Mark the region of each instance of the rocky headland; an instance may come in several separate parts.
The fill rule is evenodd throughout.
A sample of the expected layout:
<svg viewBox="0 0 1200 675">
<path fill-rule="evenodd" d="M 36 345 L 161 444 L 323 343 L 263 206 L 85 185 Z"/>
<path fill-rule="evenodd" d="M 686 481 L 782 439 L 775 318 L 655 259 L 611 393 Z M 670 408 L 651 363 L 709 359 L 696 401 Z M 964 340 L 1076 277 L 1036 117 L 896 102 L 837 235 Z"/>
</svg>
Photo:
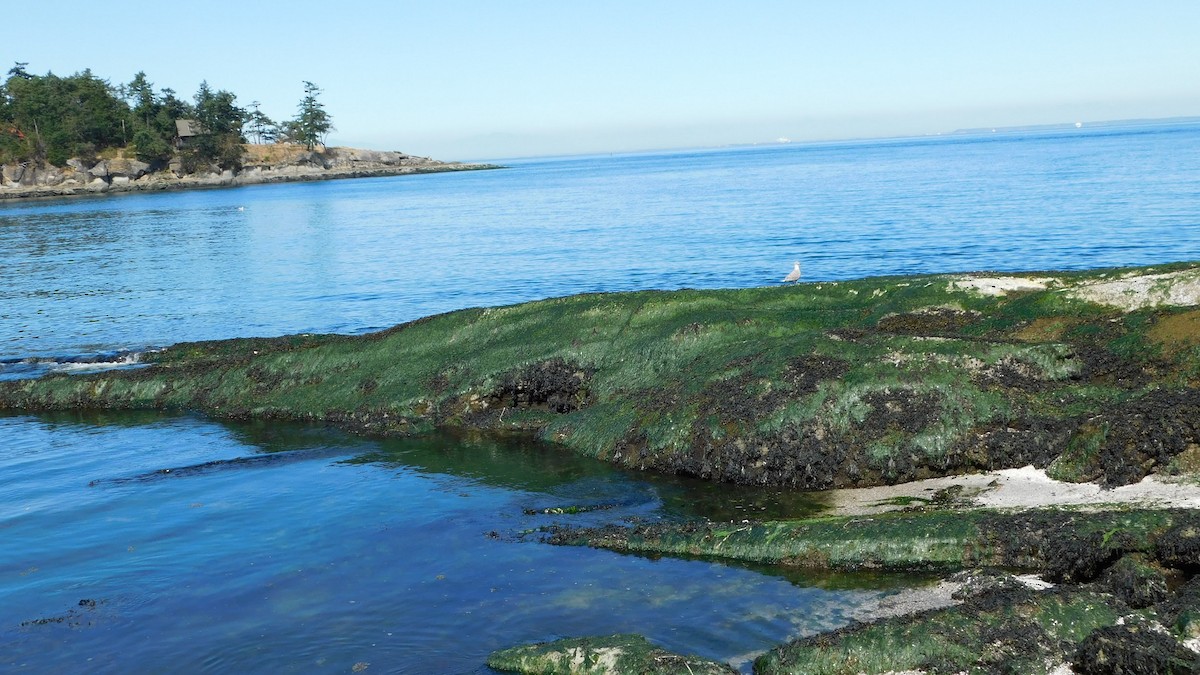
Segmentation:
<svg viewBox="0 0 1200 675">
<path fill-rule="evenodd" d="M 153 409 L 198 411 L 215 417 L 285 419 L 329 424 L 366 434 L 422 434 L 437 428 L 534 435 L 558 447 L 635 469 L 688 474 L 712 480 L 823 492 L 830 506 L 821 517 L 782 521 L 648 523 L 592 529 L 565 526 L 515 536 L 554 544 L 595 546 L 641 555 L 675 555 L 822 570 L 924 572 L 944 579 L 833 633 L 801 638 L 760 656 L 753 667 L 760 673 L 1200 673 L 1200 289 L 1200 263 L 1139 268 L 1016 274 L 943 274 L 723 290 L 591 294 L 438 315 L 365 336 L 301 335 L 180 344 L 146 356 L 140 369 L 0 383 L 0 410 Z M 526 672 L 686 672 L 679 667 L 720 673 L 725 666 L 669 654 L 635 636 L 581 637 L 498 652 L 492 666 Z M 595 505 L 572 505 L 561 510 L 566 519 Z"/>
<path fill-rule="evenodd" d="M 223 170 L 212 165 L 187 173 L 178 160 L 156 165 L 121 156 L 89 160 L 73 158 L 63 167 L 30 163 L 0 165 L 0 200 L 74 196 L 129 192 L 228 187 L 268 183 L 309 181 L 487 169 L 499 167 L 493 165 L 444 162 L 394 151 L 381 151 L 336 147 L 308 150 L 299 145 L 287 144 L 246 145 L 240 168 Z"/>
</svg>

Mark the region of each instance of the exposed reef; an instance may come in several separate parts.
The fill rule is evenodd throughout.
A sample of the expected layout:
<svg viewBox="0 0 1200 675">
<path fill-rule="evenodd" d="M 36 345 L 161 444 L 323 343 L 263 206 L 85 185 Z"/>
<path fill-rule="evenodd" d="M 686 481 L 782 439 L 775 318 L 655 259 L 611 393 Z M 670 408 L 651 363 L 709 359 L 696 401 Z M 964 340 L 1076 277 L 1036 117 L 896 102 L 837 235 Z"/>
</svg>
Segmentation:
<svg viewBox="0 0 1200 675">
<path fill-rule="evenodd" d="M 594 546 L 645 555 L 678 555 L 824 569 L 958 572 L 942 583 L 953 589 L 949 603 L 932 591 L 933 606 L 908 600 L 916 611 L 882 612 L 833 632 L 798 639 L 779 646 L 754 661 L 755 674 L 956 673 L 1200 673 L 1200 575 L 1200 510 L 1050 510 L 1013 511 L 938 509 L 866 517 L 852 516 L 773 522 L 655 524 L 650 526 L 559 529 L 548 538 L 552 544 Z M 1015 577 L 1002 570 L 1037 573 L 1039 577 Z"/>
<path fill-rule="evenodd" d="M 1047 509 L 1016 512 L 985 510 L 937 510 L 926 512 L 881 514 L 877 516 L 847 516 L 771 522 L 657 524 L 634 527 L 611 526 L 599 529 L 561 529 L 547 539 L 557 545 L 584 545 L 649 555 L 668 554 L 717 558 L 826 570 L 955 571 L 973 567 L 995 567 L 1036 572 L 1055 582 L 1091 582 L 1126 554 L 1142 554 L 1155 563 L 1191 574 L 1200 568 L 1200 509 L 1145 509 L 1088 511 Z"/>
<path fill-rule="evenodd" d="M 434 316 L 367 336 L 306 335 L 179 344 L 144 358 L 153 365 L 139 370 L 11 382 L 0 384 L 0 407 L 16 409 L 145 408 L 198 410 L 217 417 L 260 417 L 325 422 L 368 433 L 411 434 L 442 427 L 523 430 L 581 453 L 635 468 L 689 474 L 718 481 L 818 490 L 891 484 L 932 477 L 1035 465 L 1059 480 L 1098 481 L 1109 487 L 1137 482 L 1149 474 L 1192 472 L 1200 461 L 1200 334 L 1195 329 L 1200 299 L 1200 266 L 1174 265 L 1140 269 L 1029 275 L 1023 283 L 988 281 L 1015 277 L 943 275 L 804 284 L 792 287 L 584 295 Z M 1125 288 L 1116 304 L 1103 304 L 1114 286 Z"/>
</svg>

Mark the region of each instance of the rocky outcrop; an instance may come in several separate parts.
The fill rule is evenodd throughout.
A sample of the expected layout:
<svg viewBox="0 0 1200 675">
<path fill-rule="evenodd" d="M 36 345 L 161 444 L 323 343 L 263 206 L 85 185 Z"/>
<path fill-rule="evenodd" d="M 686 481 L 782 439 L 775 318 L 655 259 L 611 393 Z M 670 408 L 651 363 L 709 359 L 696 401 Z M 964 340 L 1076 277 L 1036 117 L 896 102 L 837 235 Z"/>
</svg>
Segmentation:
<svg viewBox="0 0 1200 675">
<path fill-rule="evenodd" d="M 77 158 L 71 158 L 65 167 L 44 166 L 40 167 L 32 163 L 0 165 L 0 199 L 9 196 L 8 191 L 12 191 L 13 196 L 27 196 L 23 193 L 42 191 L 48 188 L 60 191 L 82 188 L 92 191 L 102 191 L 113 185 L 127 184 L 147 176 L 151 169 L 151 165 L 134 159 L 116 158 L 89 163 Z"/>
<path fill-rule="evenodd" d="M 62 184 L 71 169 L 66 170 L 51 166 L 39 167 L 31 163 L 12 164 L 0 165 L 0 188 L 16 189 L 46 186 L 56 186 Z"/>
<path fill-rule="evenodd" d="M 1197 622 L 1200 595 L 1194 541 L 1200 519 L 1195 509 L 1120 509 L 1097 511 L 1040 509 L 1018 512 L 954 508 L 873 516 L 823 516 L 799 520 L 714 522 L 698 521 L 551 529 L 550 544 L 587 545 L 642 555 L 714 558 L 754 564 L 827 570 L 959 570 L 936 586 L 900 594 L 865 611 L 861 620 L 834 631 L 802 637 L 778 646 L 754 660 L 754 673 L 781 675 L 819 673 L 1200 673 Z M 518 672 L 576 672 L 553 668 L 575 653 L 566 650 L 586 641 L 579 639 L 499 651 Z M 551 653 L 557 662 L 529 657 Z M 1000 569 L 1038 573 L 1012 576 Z M 1177 549 L 1189 551 L 1182 559 L 1173 553 Z"/>
<path fill-rule="evenodd" d="M 394 151 L 379 151 L 348 148 L 328 148 L 317 152 L 283 144 L 274 146 L 248 146 L 240 170 L 221 169 L 213 165 L 191 173 L 185 173 L 179 160 L 157 167 L 131 158 L 114 158 L 90 162 L 77 158 L 69 159 L 66 167 L 38 166 L 31 162 L 0 165 L 0 200 L 65 196 L 118 192 L 169 190 L 202 187 L 223 187 L 264 183 L 304 181 L 497 168 L 491 165 L 447 163 Z"/>
<path fill-rule="evenodd" d="M 154 365 L 140 371 L 0 383 L 0 409 L 147 408 L 197 410 L 223 417 L 263 417 L 325 422 L 368 433 L 413 434 L 437 427 L 526 432 L 575 451 L 631 468 L 690 475 L 715 481 L 809 490 L 889 485 L 937 477 L 1033 466 L 1060 480 L 1100 482 L 1109 488 L 1138 482 L 1148 475 L 1192 474 L 1200 464 L 1200 334 L 1194 328 L 1200 306 L 1160 305 L 1128 312 L 1073 297 L 1073 289 L 1118 278 L 1154 277 L 1162 284 L 1189 284 L 1197 263 L 1065 274 L 1059 287 L 994 295 L 950 284 L 948 275 L 817 283 L 771 288 L 585 295 L 439 316 L 367 336 L 241 340 L 179 345 L 146 357 Z"/>
<path fill-rule="evenodd" d="M 459 170 L 465 168 L 485 168 L 478 165 L 449 164 L 422 157 L 417 157 L 394 151 L 378 151 L 348 148 L 330 148 L 323 151 L 301 151 L 274 153 L 260 153 L 259 157 L 248 156 L 241 170 L 231 177 L 234 185 L 301 180 L 318 180 L 332 178 L 376 176 L 426 172 L 432 169 L 441 170 Z"/>
</svg>

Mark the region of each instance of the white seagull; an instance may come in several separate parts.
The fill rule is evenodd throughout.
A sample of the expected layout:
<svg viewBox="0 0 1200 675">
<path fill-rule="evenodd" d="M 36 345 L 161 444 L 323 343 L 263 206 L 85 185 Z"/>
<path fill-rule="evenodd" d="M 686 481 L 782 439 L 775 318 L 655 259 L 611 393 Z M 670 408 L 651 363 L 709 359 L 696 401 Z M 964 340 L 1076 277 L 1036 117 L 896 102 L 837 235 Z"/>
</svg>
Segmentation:
<svg viewBox="0 0 1200 675">
<path fill-rule="evenodd" d="M 793 269 L 780 283 L 799 282 L 801 275 L 801 270 L 800 263 L 796 261 Z"/>
</svg>

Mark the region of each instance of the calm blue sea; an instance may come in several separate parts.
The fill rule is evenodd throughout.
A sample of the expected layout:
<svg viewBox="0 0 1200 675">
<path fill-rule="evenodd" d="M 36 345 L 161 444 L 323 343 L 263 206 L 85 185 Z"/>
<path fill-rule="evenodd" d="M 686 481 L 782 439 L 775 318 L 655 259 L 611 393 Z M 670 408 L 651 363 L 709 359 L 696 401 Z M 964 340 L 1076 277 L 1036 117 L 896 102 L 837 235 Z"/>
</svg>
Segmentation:
<svg viewBox="0 0 1200 675">
<path fill-rule="evenodd" d="M 365 332 L 437 312 L 592 291 L 694 287 L 741 287 L 777 283 L 799 259 L 809 281 L 919 272 L 1073 269 L 1200 259 L 1200 125 L 1157 125 L 513 161 L 504 170 L 0 205 L 0 378 L 23 377 L 185 340 L 307 332 Z M 598 551 L 549 547 L 524 534 L 553 522 L 602 523 L 702 515 L 722 519 L 805 514 L 816 506 L 807 498 L 626 473 L 544 447 L 446 437 L 384 441 L 354 438 L 329 430 L 277 424 L 225 424 L 184 415 L 0 415 L 0 672 L 341 672 L 482 673 L 487 652 L 511 644 L 574 635 L 640 631 L 671 649 L 725 659 L 746 670 L 750 657 L 785 639 L 843 624 L 854 609 L 911 580 L 796 576 L 700 561 L 653 560 Z M 538 515 L 542 508 L 583 504 L 613 507 L 575 516 Z"/>
<path fill-rule="evenodd" d="M 1200 259 L 1200 124 L 1028 134 L 997 134 L 518 161 L 501 170 L 0 205 L 0 358 L 68 355 L 159 346 L 185 340 L 308 332 L 362 332 L 457 308 L 496 305 L 590 291 L 754 286 L 777 282 L 800 260 L 809 280 L 920 272 L 1074 269 Z"/>
</svg>

